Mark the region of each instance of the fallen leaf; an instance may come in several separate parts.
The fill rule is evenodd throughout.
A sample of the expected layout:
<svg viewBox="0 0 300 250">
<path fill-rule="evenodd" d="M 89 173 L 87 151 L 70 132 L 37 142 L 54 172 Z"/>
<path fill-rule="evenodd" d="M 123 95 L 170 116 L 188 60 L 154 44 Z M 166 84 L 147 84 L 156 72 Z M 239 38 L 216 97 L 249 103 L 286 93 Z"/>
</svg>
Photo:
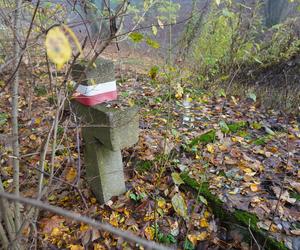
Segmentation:
<svg viewBox="0 0 300 250">
<path fill-rule="evenodd" d="M 174 183 L 179 186 L 179 185 L 184 184 L 184 181 L 183 181 L 178 173 L 172 173 L 171 175 Z"/>
<path fill-rule="evenodd" d="M 153 227 L 149 226 L 145 228 L 144 233 L 147 239 L 149 240 L 153 240 L 154 238 L 155 233 L 155 229 Z"/>
<path fill-rule="evenodd" d="M 200 226 L 204 228 L 208 227 L 209 225 L 206 219 L 207 218 L 201 218 L 200 221 Z"/>
<path fill-rule="evenodd" d="M 177 214 L 182 217 L 186 219 L 187 217 L 187 207 L 185 201 L 180 193 L 177 193 L 172 197 L 171 201 L 174 209 Z"/>
<path fill-rule="evenodd" d="M 85 248 L 80 245 L 71 245 L 73 244 L 69 245 L 70 250 L 85 250 L 83 249 Z"/>
<path fill-rule="evenodd" d="M 69 182 L 73 182 L 75 179 L 77 175 L 77 170 L 75 168 L 71 167 L 68 169 L 67 175 L 66 173 L 66 180 Z"/>
<path fill-rule="evenodd" d="M 252 184 L 251 183 L 250 188 L 252 192 L 257 192 L 259 189 L 259 185 L 257 184 Z"/>
<path fill-rule="evenodd" d="M 209 153 L 214 153 L 214 145 L 213 144 L 209 144 L 206 146 Z"/>
<path fill-rule="evenodd" d="M 300 236 L 300 229 L 294 229 L 296 230 L 291 230 L 291 233 L 294 235 Z"/>
<path fill-rule="evenodd" d="M 61 230 L 57 227 L 53 228 L 53 229 L 51 233 L 51 236 L 54 237 L 56 237 L 62 235 L 62 234 Z"/>
</svg>

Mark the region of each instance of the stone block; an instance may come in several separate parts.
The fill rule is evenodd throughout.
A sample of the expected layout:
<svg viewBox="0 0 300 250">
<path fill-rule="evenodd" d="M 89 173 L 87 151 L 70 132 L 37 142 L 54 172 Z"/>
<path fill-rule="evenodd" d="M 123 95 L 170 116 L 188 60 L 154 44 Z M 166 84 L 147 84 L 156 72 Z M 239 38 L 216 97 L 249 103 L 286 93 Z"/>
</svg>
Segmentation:
<svg viewBox="0 0 300 250">
<path fill-rule="evenodd" d="M 113 81 L 115 80 L 115 69 L 114 65 L 112 61 L 101 58 L 99 58 L 94 62 L 95 68 L 94 66 L 89 69 L 85 74 L 83 78 L 84 80 L 79 84 L 86 85 L 92 85 L 96 83 L 103 83 Z M 82 61 L 77 63 L 72 67 L 72 78 L 76 83 L 79 79 L 81 75 L 85 70 L 87 63 L 86 61 Z"/>
<path fill-rule="evenodd" d="M 139 133 L 138 128 L 139 124 L 138 107 L 128 107 L 124 109 L 108 108 L 103 104 L 98 105 L 90 107 L 85 106 L 75 101 L 72 104 L 72 110 L 76 113 L 84 127 L 85 133 L 88 133 L 96 138 L 104 145 L 112 150 L 117 150 L 125 148 L 135 144 L 138 140 Z"/>
</svg>

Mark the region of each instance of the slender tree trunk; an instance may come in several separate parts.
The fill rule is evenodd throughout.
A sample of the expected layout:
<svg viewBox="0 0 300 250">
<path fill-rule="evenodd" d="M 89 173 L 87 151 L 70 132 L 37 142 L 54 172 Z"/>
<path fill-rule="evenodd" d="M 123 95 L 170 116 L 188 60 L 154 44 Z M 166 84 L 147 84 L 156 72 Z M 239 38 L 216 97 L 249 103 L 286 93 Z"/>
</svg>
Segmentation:
<svg viewBox="0 0 300 250">
<path fill-rule="evenodd" d="M 17 69 L 11 91 L 12 97 L 12 129 L 13 143 L 12 147 L 13 151 L 13 157 L 14 179 L 14 191 L 17 196 L 19 196 L 19 176 L 20 172 L 19 167 L 19 144 L 18 121 L 18 101 L 19 91 L 18 93 L 19 85 L 19 69 Z M 15 4 L 16 8 L 15 13 L 14 38 L 14 49 L 15 65 L 18 65 L 18 61 L 20 60 L 20 33 L 21 25 L 20 21 L 21 15 L 22 0 L 15 0 Z M 16 201 L 14 212 L 15 228 L 18 232 L 21 223 L 20 212 L 20 204 Z"/>
</svg>

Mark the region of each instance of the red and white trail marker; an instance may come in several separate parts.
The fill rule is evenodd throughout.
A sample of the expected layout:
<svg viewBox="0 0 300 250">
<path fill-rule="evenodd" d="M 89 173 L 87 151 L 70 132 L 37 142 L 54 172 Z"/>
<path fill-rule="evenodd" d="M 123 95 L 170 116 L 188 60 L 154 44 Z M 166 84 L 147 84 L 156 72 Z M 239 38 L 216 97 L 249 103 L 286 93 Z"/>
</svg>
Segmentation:
<svg viewBox="0 0 300 250">
<path fill-rule="evenodd" d="M 117 98 L 117 92 L 116 81 L 111 81 L 109 82 L 92 85 L 84 86 L 86 85 L 79 85 L 74 95 L 74 99 L 86 106 L 94 106 L 94 105 L 109 101 L 116 100 Z"/>
</svg>

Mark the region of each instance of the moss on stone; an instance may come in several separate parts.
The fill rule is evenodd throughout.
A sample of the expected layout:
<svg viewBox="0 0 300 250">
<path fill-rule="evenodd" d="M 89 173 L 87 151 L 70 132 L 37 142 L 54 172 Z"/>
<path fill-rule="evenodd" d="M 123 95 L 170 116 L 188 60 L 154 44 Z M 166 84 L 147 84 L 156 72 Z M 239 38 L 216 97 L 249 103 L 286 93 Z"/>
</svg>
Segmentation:
<svg viewBox="0 0 300 250">
<path fill-rule="evenodd" d="M 198 193 L 205 197 L 208 201 L 211 208 L 215 216 L 219 218 L 221 221 L 225 221 L 234 223 L 247 228 L 249 226 L 256 239 L 262 244 L 266 241 L 265 249 L 272 250 L 287 250 L 288 248 L 281 242 L 279 242 L 272 238 L 268 236 L 265 231 L 257 227 L 257 223 L 259 220 L 256 215 L 248 212 L 236 209 L 234 212 L 229 211 L 225 208 L 223 203 L 218 197 L 214 195 L 210 192 L 208 182 L 199 183 L 194 179 L 189 176 L 188 173 L 185 172 L 180 175 L 185 184 L 194 189 Z M 248 240 L 251 241 L 251 236 L 248 234 Z"/>
</svg>

